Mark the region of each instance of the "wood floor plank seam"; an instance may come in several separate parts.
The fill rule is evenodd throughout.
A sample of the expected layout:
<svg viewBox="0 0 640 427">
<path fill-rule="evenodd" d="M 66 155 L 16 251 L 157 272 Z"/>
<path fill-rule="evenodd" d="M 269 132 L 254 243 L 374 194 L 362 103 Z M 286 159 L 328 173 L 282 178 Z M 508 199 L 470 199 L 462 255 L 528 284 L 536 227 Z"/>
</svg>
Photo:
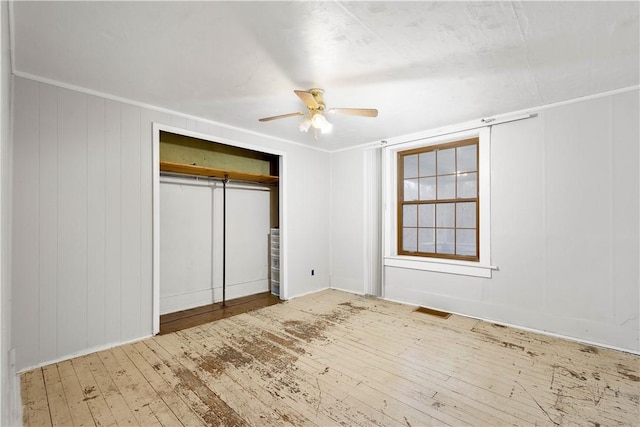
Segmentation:
<svg viewBox="0 0 640 427">
<path fill-rule="evenodd" d="M 267 390 L 271 389 L 270 383 L 273 384 L 273 381 L 279 381 L 278 372 L 274 371 L 270 374 L 271 368 L 258 359 L 254 359 L 257 365 L 251 365 L 257 368 L 259 367 L 258 372 L 260 375 L 255 378 L 260 382 L 264 377 L 268 378 L 268 381 L 264 381 L 263 384 Z M 287 394 L 285 400 L 289 405 L 299 403 L 298 396 L 297 394 Z M 326 425 L 326 423 L 333 424 L 341 421 L 340 420 L 332 419 L 330 414 L 329 416 L 323 420 L 321 414 L 314 416 Z M 238 354 L 243 353 L 233 341 L 234 340 L 225 340 L 225 346 L 228 346 L 238 353 Z M 211 339 L 206 339 L 208 343 L 215 344 L 210 340 L 217 337 L 211 333 L 217 334 L 219 332 L 208 330 L 203 332 L 210 335 Z M 314 418 L 313 411 L 306 411 L 300 414 L 304 416 L 311 421 Z M 276 383 L 275 388 L 278 392 L 289 385 L 286 379 L 282 386 Z M 242 362 L 242 366 L 237 368 L 242 370 L 246 369 L 249 364 L 247 360 L 247 363 Z M 254 355 L 248 354 L 244 357 L 254 358 Z M 299 384 L 295 386 L 299 388 Z"/>
<path fill-rule="evenodd" d="M 86 363 L 86 357 L 80 357 L 71 360 L 72 365 L 77 376 L 79 384 L 82 389 L 84 397 L 92 413 L 96 425 L 102 425 L 106 426 L 117 425 L 116 420 L 103 394 L 99 392 L 100 388 Z"/>
<path fill-rule="evenodd" d="M 143 401 L 143 406 L 147 405 L 151 412 L 158 420 L 163 425 L 178 425 L 182 423 L 179 419 L 167 405 L 163 398 L 163 396 L 156 391 L 124 351 L 124 346 L 114 348 L 111 352 L 116 360 L 125 372 L 124 375 L 128 376 L 128 382 L 136 388 L 132 388 L 132 392 L 134 392 L 138 395 L 148 396 Z"/>
<path fill-rule="evenodd" d="M 89 407 L 80 389 L 71 361 L 68 360 L 57 364 L 61 381 L 67 402 L 68 402 L 73 422 L 76 425 L 90 425 L 95 422 Z"/>
<path fill-rule="evenodd" d="M 128 377 L 128 373 L 125 367 L 121 366 L 113 353 L 114 349 L 110 349 L 100 353 L 100 360 L 103 364 L 113 383 L 120 394 L 124 396 L 131 412 L 139 425 L 155 425 L 160 423 L 160 421 L 150 408 L 150 403 L 144 397 L 135 392 L 135 387 L 132 380 Z"/>
<path fill-rule="evenodd" d="M 318 357 L 318 354 L 322 354 L 322 348 L 310 347 L 311 350 L 314 356 L 313 358 L 309 357 L 299 359 L 303 362 L 309 363 L 313 360 Z M 327 372 L 330 376 L 337 372 L 342 375 L 349 376 L 352 373 L 348 370 L 337 369 L 335 363 Z M 456 425 L 460 425 L 463 421 L 459 419 L 449 421 L 448 423 L 444 421 L 440 413 L 440 418 L 436 425 L 447 425 L 452 422 Z M 394 399 L 405 404 L 407 401 L 407 396 L 400 397 L 394 394 L 387 394 L 390 399 Z M 353 382 L 360 383 L 366 383 L 366 380 L 356 380 L 351 377 Z M 337 361 L 337 359 L 332 359 L 330 356 L 325 358 L 325 360 L 330 360 Z M 425 416 L 433 417 L 434 414 L 425 414 Z M 288 337 L 292 339 L 297 339 L 293 335 Z M 401 422 L 404 420 L 396 420 L 396 422 Z M 388 384 L 386 390 L 388 393 Z M 318 369 L 322 368 L 320 365 Z"/>
<path fill-rule="evenodd" d="M 529 370 L 528 367 L 527 370 Z"/>
<path fill-rule="evenodd" d="M 334 290 L 324 291 L 239 314 L 242 307 L 231 307 L 227 312 L 214 315 L 222 320 L 199 324 L 191 317 L 183 324 L 191 327 L 21 373 L 20 381 L 24 426 L 68 425 L 229 426 L 278 427 L 282 425 L 318 427 L 327 425 L 358 426 L 562 425 L 640 425 L 640 356 L 592 346 L 456 315 L 445 319 L 414 312 L 415 307 Z"/>
<path fill-rule="evenodd" d="M 161 356 L 164 363 L 166 363 L 173 376 L 176 380 L 180 390 L 187 396 L 193 396 L 191 403 L 197 405 L 199 417 L 202 417 L 207 425 L 217 425 L 221 426 L 225 425 L 225 420 L 219 410 L 214 396 L 209 394 L 214 392 L 207 389 L 197 382 L 193 380 L 193 376 L 198 375 L 194 370 L 190 370 L 188 366 L 184 366 L 180 360 L 176 357 L 179 353 L 172 353 L 162 346 L 159 341 L 165 342 L 173 335 L 171 334 L 152 339 L 146 342 L 152 350 L 158 350 L 157 346 L 161 347 L 167 356 Z M 233 420 L 228 424 L 239 425 L 243 423 L 237 423 Z M 155 353 L 160 356 L 160 352 Z M 165 338 L 161 340 L 157 338 Z"/>
<path fill-rule="evenodd" d="M 135 350 L 152 364 L 154 368 L 162 378 L 180 397 L 191 408 L 203 425 L 212 425 L 214 421 L 219 425 L 222 421 L 215 414 L 211 414 L 208 407 L 204 404 L 196 393 L 180 381 L 174 373 L 175 364 L 180 364 L 171 354 L 165 354 L 153 339 L 142 342 L 133 344 Z"/>
<path fill-rule="evenodd" d="M 201 377 L 203 381 L 207 382 L 206 374 L 205 373 L 207 369 L 201 368 L 202 364 L 198 365 L 196 362 L 197 357 L 193 355 L 193 351 L 190 356 L 183 354 L 179 357 L 180 361 L 186 369 L 192 369 L 197 375 Z M 231 378 L 231 382 L 243 388 L 243 390 L 248 391 L 248 389 L 242 385 L 242 381 L 240 381 L 238 377 L 234 377 L 236 378 Z M 172 348 L 167 346 L 167 339 L 162 339 L 163 343 L 160 345 L 164 345 L 166 350 Z M 271 419 L 266 417 L 263 420 L 264 423 L 268 423 Z M 223 375 L 228 376 L 227 371 Z M 177 337 L 178 333 L 173 336 Z M 255 397 L 258 398 L 258 396 L 254 394 Z M 261 402 L 259 398 L 257 400 Z"/>
<path fill-rule="evenodd" d="M 91 373 L 97 384 L 101 393 L 104 397 L 116 421 L 116 425 L 136 425 L 137 423 L 129 404 L 120 393 L 117 387 L 113 382 L 97 352 L 89 355 L 85 356 Z"/>
<path fill-rule="evenodd" d="M 51 419 L 53 425 L 72 425 L 72 420 L 71 413 L 64 393 L 64 389 L 60 380 L 58 369 L 58 364 L 43 367 L 47 397 L 49 404 Z"/>
<path fill-rule="evenodd" d="M 580 382 L 577 379 L 569 378 L 569 381 Z M 550 373 L 548 372 L 544 372 L 544 375 L 548 375 Z M 562 367 L 559 365 L 551 365 L 555 367 L 557 367 L 555 366 Z M 530 372 L 532 370 L 528 368 L 527 368 Z M 602 375 L 602 372 L 601 373 Z"/>
<path fill-rule="evenodd" d="M 126 355 L 139 370 L 149 384 L 172 412 L 182 425 L 196 426 L 197 425 L 205 425 L 201 418 L 200 419 L 190 406 L 184 401 L 180 395 L 173 390 L 168 382 L 158 374 L 156 370 L 135 348 L 131 343 L 124 347 Z"/>
<path fill-rule="evenodd" d="M 346 354 L 342 356 L 340 357 L 348 357 Z M 462 422 L 462 420 L 458 420 L 458 422 Z M 476 412 L 476 416 L 478 413 L 479 412 Z M 491 420 L 494 422 L 495 422 L 495 420 Z"/>
<path fill-rule="evenodd" d="M 301 381 L 305 381 L 313 386 L 314 379 L 318 384 L 318 389 L 320 389 L 320 383 L 327 387 L 331 387 L 331 384 L 325 381 L 323 377 L 325 367 L 317 367 L 315 371 L 309 370 L 305 370 L 303 366 L 299 366 L 305 363 L 308 359 L 301 357 L 295 361 L 299 362 L 298 366 L 302 369 L 295 372 L 299 374 L 303 371 L 307 374 L 305 379 L 301 379 Z M 272 343 L 273 347 L 278 347 L 281 351 L 289 353 L 290 356 L 298 358 L 300 354 L 292 351 L 285 347 L 279 347 L 277 343 Z M 340 398 L 334 395 L 332 396 L 340 403 L 345 397 Z M 250 331 L 243 330 L 243 335 L 250 335 Z M 371 411 L 375 411 L 374 407 L 369 407 Z M 229 320 L 233 323 L 233 318 Z M 330 397 L 332 395 L 330 391 L 329 393 Z M 370 421 L 374 422 L 371 418 Z M 222 324 L 217 326 L 223 326 Z"/>
<path fill-rule="evenodd" d="M 192 401 L 188 397 L 189 393 L 184 393 L 180 386 L 176 382 L 177 378 L 171 373 L 163 362 L 147 345 L 147 343 L 135 343 L 131 345 L 132 351 L 139 355 L 147 364 L 151 366 L 151 372 L 157 375 L 159 383 L 159 388 L 166 388 L 166 393 L 175 397 L 179 408 L 175 411 L 176 415 L 183 410 L 179 409 L 184 405 L 184 413 L 180 413 L 180 419 L 184 421 L 185 425 L 207 425 L 206 421 L 194 406 Z"/>
</svg>

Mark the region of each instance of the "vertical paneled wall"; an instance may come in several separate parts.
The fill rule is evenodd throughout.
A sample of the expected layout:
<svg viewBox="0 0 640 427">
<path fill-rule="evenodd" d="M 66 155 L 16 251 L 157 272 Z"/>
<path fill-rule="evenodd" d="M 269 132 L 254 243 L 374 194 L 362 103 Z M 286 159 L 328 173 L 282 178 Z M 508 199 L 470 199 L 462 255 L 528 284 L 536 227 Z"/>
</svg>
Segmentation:
<svg viewBox="0 0 640 427">
<path fill-rule="evenodd" d="M 364 241 L 365 226 L 363 218 L 365 197 L 364 191 L 363 154 L 362 150 L 348 150 L 332 154 L 332 169 L 330 178 L 332 203 L 336 208 L 331 210 L 331 242 L 332 271 L 331 283 L 333 288 L 359 293 L 365 293 L 364 264 L 362 245 Z"/>
<path fill-rule="evenodd" d="M 19 380 L 15 374 L 11 354 L 11 267 L 10 263 L 11 255 L 11 134 L 11 78 L 9 16 L 9 7 L 8 2 L 0 2 L 0 154 L 0 426 L 20 425 L 20 403 Z"/>
<path fill-rule="evenodd" d="M 585 341 L 639 352 L 640 274 L 639 267 L 640 251 L 639 92 L 635 90 L 541 110 L 538 117 L 492 127 L 491 147 L 491 263 L 498 267 L 490 279 L 389 267 L 384 268 L 384 294 L 387 298 L 562 335 Z M 332 154 L 332 175 L 336 181 L 332 187 L 332 266 L 334 274 L 341 275 L 341 285 L 349 289 L 346 284 L 364 280 L 360 256 L 346 257 L 347 252 L 361 253 L 363 242 L 356 232 L 337 234 L 355 221 L 347 212 L 362 212 L 364 200 L 354 195 L 361 187 L 363 150 L 359 149 Z"/>
<path fill-rule="evenodd" d="M 40 359 L 40 318 L 43 314 L 40 310 L 41 293 L 46 297 L 46 292 L 41 292 L 40 278 L 42 265 L 40 261 L 40 207 L 39 174 L 40 158 L 39 127 L 40 106 L 39 102 L 40 92 L 37 84 L 27 85 L 23 84 L 14 92 L 19 92 L 14 100 L 14 121 L 13 125 L 14 143 L 14 152 L 13 170 L 20 173 L 14 173 L 13 182 L 13 222 L 12 281 L 13 288 L 12 321 L 12 344 L 18 354 L 30 354 L 25 359 L 26 365 L 31 364 Z M 15 117 L 16 113 L 21 110 L 33 112 L 27 117 Z M 56 267 L 56 271 L 53 285 L 49 285 L 54 294 L 57 278 L 57 258 L 53 263 Z M 58 323 L 55 314 L 49 318 L 53 324 Z M 50 299 L 46 302 L 57 308 L 55 300 Z M 50 335 L 51 331 L 43 330 L 42 335 Z M 54 331 L 54 355 L 56 340 Z M 22 83 L 14 80 L 17 87 Z M 57 216 L 57 202 L 54 211 Z M 58 247 L 56 241 L 52 246 Z"/>
<path fill-rule="evenodd" d="M 289 177 L 292 182 L 305 182 L 303 187 L 291 186 L 286 209 L 291 220 L 288 230 L 291 260 L 289 297 L 328 287 L 328 188 L 329 154 L 204 122 L 187 119 L 22 78 L 14 78 L 13 226 L 12 267 L 12 346 L 15 350 L 18 370 L 110 345 L 150 335 L 152 326 L 152 123 L 157 122 L 252 145 L 286 152 L 290 163 Z M 310 277 L 309 268 L 316 268 L 316 276 Z"/>
<path fill-rule="evenodd" d="M 21 367 L 30 366 L 97 346 L 123 341 L 150 334 L 151 328 L 151 285 L 150 230 L 151 198 L 141 190 L 151 188 L 150 164 L 147 168 L 140 159 L 143 154 L 150 160 L 151 128 L 149 121 L 142 121 L 139 108 L 28 80 L 17 78 L 15 82 L 14 120 L 14 198 L 13 205 L 14 243 L 13 262 L 14 280 L 13 341 Z"/>
</svg>

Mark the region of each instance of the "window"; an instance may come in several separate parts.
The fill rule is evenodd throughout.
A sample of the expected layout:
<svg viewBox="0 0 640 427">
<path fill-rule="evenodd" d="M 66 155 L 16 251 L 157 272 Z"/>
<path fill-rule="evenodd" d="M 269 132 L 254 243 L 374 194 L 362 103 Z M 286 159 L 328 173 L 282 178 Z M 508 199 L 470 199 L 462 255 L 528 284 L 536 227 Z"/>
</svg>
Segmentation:
<svg viewBox="0 0 640 427">
<path fill-rule="evenodd" d="M 490 278 L 495 267 L 491 263 L 491 127 L 481 127 L 472 129 L 444 132 L 435 135 L 430 131 L 388 140 L 383 144 L 382 159 L 383 263 L 385 268 L 426 271 L 486 278 Z M 464 166 L 465 150 L 475 151 L 475 172 Z M 405 168 L 404 157 L 418 155 L 408 160 L 407 168 L 416 167 L 414 172 L 409 171 L 407 177 L 407 199 L 405 202 Z M 446 173 L 447 153 L 454 158 L 453 172 Z M 464 192 L 475 187 L 475 194 L 470 196 Z M 430 208 L 423 205 L 433 205 L 433 218 L 429 218 Z M 404 205 L 414 205 L 406 209 L 409 217 L 404 218 Z M 474 205 L 460 205 L 475 202 L 475 210 L 464 209 Z M 472 187 L 468 180 L 474 176 L 476 181 Z M 427 170 L 430 163 L 435 172 Z M 410 217 L 415 214 L 416 222 Z M 451 172 L 451 158 L 448 166 Z M 469 216 L 475 211 L 475 218 Z"/>
<path fill-rule="evenodd" d="M 397 152 L 398 217 L 397 250 L 398 255 L 407 255 L 470 261 L 480 261 L 479 218 L 479 162 L 478 149 L 479 137 Z"/>
</svg>

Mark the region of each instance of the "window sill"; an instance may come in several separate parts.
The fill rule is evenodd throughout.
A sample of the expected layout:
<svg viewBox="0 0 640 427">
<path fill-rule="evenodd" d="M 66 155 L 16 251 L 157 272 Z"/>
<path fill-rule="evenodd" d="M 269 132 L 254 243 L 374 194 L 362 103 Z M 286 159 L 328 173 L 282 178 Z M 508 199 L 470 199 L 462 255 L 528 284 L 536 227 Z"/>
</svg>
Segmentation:
<svg viewBox="0 0 640 427">
<path fill-rule="evenodd" d="M 497 270 L 497 267 L 476 262 L 463 261 L 429 258 L 406 256 L 388 256 L 384 258 L 384 266 L 435 272 L 442 273 L 462 275 L 485 278 L 492 278 L 492 270 Z"/>
</svg>

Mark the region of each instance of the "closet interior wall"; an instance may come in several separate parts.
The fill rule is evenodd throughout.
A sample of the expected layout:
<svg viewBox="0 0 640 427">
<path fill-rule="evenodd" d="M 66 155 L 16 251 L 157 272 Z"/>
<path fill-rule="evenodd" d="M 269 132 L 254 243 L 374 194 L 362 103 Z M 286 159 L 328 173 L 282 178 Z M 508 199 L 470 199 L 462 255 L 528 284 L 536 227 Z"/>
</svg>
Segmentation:
<svg viewBox="0 0 640 427">
<path fill-rule="evenodd" d="M 231 181 L 225 184 L 224 180 L 162 175 L 160 187 L 160 315 L 267 291 L 269 287 L 268 243 L 270 224 L 270 188 L 260 184 L 242 183 Z"/>
</svg>

